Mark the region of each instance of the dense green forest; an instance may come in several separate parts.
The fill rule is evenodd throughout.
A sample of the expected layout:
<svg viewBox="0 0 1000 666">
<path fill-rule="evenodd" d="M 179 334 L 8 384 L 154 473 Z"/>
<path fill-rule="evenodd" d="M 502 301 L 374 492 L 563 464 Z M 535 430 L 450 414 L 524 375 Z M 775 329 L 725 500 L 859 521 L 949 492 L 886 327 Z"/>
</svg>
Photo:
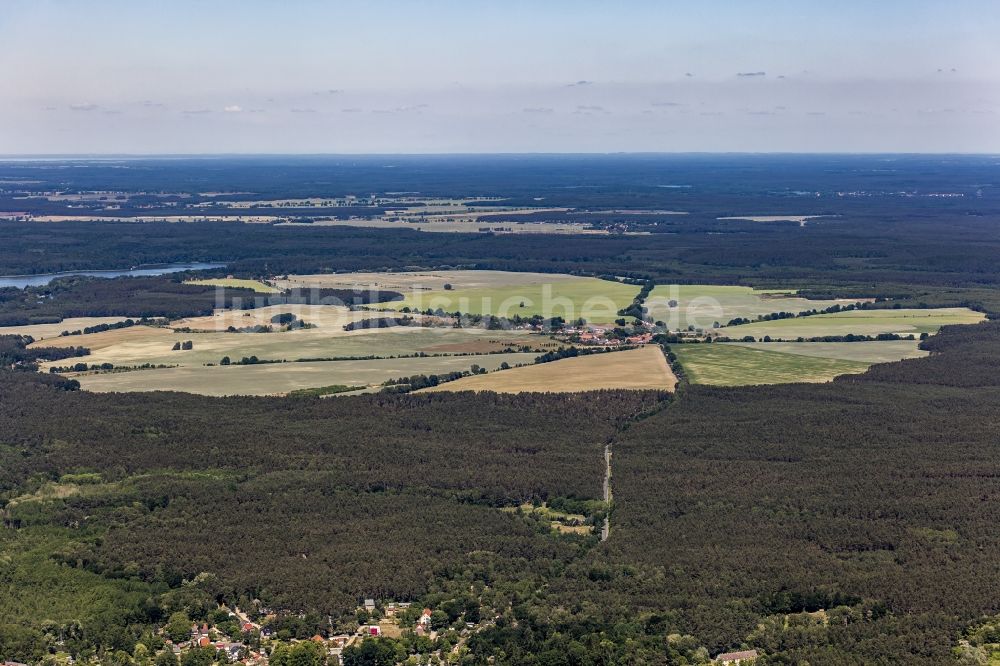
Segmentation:
<svg viewBox="0 0 1000 666">
<path fill-rule="evenodd" d="M 325 614 L 350 623 L 359 597 L 418 600 L 472 577 L 509 595 L 519 586 L 536 587 L 596 544 L 597 536 L 555 535 L 546 521 L 502 509 L 528 502 L 598 499 L 603 475 L 603 446 L 629 418 L 664 407 L 667 394 L 618 392 L 557 396 L 374 396 L 355 399 L 209 399 L 181 394 L 101 395 L 61 390 L 58 379 L 24 371 L 0 371 L 0 493 L 4 527 L 0 549 L 6 563 L 0 570 L 0 657 L 38 659 L 53 645 L 46 632 L 76 631 L 78 652 L 131 649 L 147 630 L 180 607 L 197 618 L 223 599 L 235 604 L 257 596 L 277 608 Z"/>
<path fill-rule="evenodd" d="M 999 495 L 1000 375 L 981 370 L 982 359 L 1000 354 L 1000 324 L 950 328 L 924 342 L 936 352 L 930 357 L 874 367 L 869 373 L 829 384 L 727 389 L 685 386 L 672 403 L 653 393 L 497 396 L 489 394 L 385 395 L 335 399 L 210 399 L 179 394 L 97 395 L 49 387 L 50 376 L 5 370 L 0 385 L 0 489 L 5 500 L 2 656 L 36 657 L 47 649 L 42 617 L 62 627 L 81 622 L 79 647 L 131 644 L 176 606 L 207 612 L 215 602 L 258 596 L 283 607 L 348 616 L 360 596 L 418 599 L 478 584 L 485 607 L 502 618 L 470 641 L 469 663 L 682 663 L 746 644 L 764 652 L 769 663 L 943 663 L 966 626 L 1000 609 L 993 591 L 999 583 L 995 524 Z M 498 510 L 525 501 L 594 498 L 599 494 L 604 443 L 615 446 L 612 538 L 556 536 L 530 515 Z M 70 610 L 82 598 L 94 599 L 85 613 Z"/>
</svg>

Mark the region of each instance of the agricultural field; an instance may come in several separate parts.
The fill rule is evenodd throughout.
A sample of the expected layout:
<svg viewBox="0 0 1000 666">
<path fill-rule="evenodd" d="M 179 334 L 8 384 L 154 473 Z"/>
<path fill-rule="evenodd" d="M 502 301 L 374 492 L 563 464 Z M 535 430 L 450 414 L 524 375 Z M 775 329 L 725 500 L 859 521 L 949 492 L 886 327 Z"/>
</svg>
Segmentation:
<svg viewBox="0 0 1000 666">
<path fill-rule="evenodd" d="M 212 396 L 241 395 L 279 395 L 302 389 L 337 385 L 372 387 L 391 379 L 420 374 L 430 375 L 469 370 L 473 364 L 492 371 L 505 362 L 512 366 L 532 363 L 537 354 L 532 353 L 509 353 L 474 356 L 445 356 L 418 358 L 286 363 L 215 367 L 193 366 L 135 371 L 75 375 L 84 390 L 102 392 L 179 391 Z"/>
<path fill-rule="evenodd" d="M 343 327 L 348 324 L 381 316 L 376 313 L 360 310 L 353 311 L 345 306 L 290 304 L 268 306 L 247 310 L 217 310 L 212 315 L 180 319 L 171 323 L 172 328 L 186 328 L 196 331 L 214 332 L 227 330 L 231 327 L 238 329 L 256 326 L 272 325 L 272 318 L 278 315 L 289 313 L 317 328 L 307 330 L 320 330 L 329 335 L 337 335 L 345 333 Z"/>
<path fill-rule="evenodd" d="M 750 215 L 748 216 L 729 216 L 716 218 L 720 220 L 739 220 L 765 223 L 782 222 L 795 222 L 804 227 L 809 220 L 822 218 L 828 216 L 820 215 Z"/>
<path fill-rule="evenodd" d="M 384 307 L 398 310 L 404 307 L 421 310 L 441 308 L 445 311 L 502 316 L 561 316 L 568 320 L 582 317 L 591 323 L 609 323 L 618 317 L 617 312 L 630 304 L 639 291 L 640 287 L 601 279 L 560 274 L 522 273 L 499 271 L 467 271 L 462 270 L 390 273 L 362 273 L 290 276 L 274 281 L 279 288 L 367 288 L 399 291 L 405 295 L 405 300 L 385 303 Z"/>
<path fill-rule="evenodd" d="M 772 339 L 789 340 L 822 336 L 855 334 L 872 336 L 884 333 L 904 335 L 934 334 L 944 325 L 977 323 L 985 319 L 985 315 L 966 308 L 956 308 L 930 309 L 893 309 L 859 310 L 754 323 L 722 329 L 722 334 L 732 338 L 750 336 L 760 339 L 769 335 Z"/>
<path fill-rule="evenodd" d="M 918 341 L 904 340 L 893 341 L 814 343 L 776 342 L 765 343 L 761 342 L 749 343 L 736 342 L 732 343 L 720 343 L 726 346 L 734 346 L 771 352 L 780 352 L 812 357 L 837 359 L 870 363 L 878 363 L 893 362 L 904 359 L 926 356 L 928 353 L 918 348 Z"/>
<path fill-rule="evenodd" d="M 52 343 L 61 346 L 83 346 L 91 349 L 91 355 L 79 359 L 90 364 L 111 363 L 117 366 L 133 366 L 141 364 L 195 366 L 218 363 L 227 355 L 235 362 L 244 357 L 256 356 L 259 360 L 288 360 L 357 357 L 383 357 L 419 354 L 437 355 L 482 354 L 529 346 L 533 349 L 549 350 L 561 346 L 550 338 L 521 331 L 487 331 L 479 329 L 400 327 L 346 331 L 322 327 L 270 333 L 176 332 L 169 328 L 137 327 L 55 339 Z M 173 350 L 174 344 L 192 342 L 190 350 Z M 72 360 L 63 360 L 45 365 L 67 366 Z"/>
<path fill-rule="evenodd" d="M 58 338 L 63 331 L 73 331 L 104 324 L 111 324 L 124 321 L 126 317 L 87 317 L 67 318 L 57 323 L 36 324 L 19 326 L 0 327 L 0 335 L 29 335 L 36 340 Z"/>
<path fill-rule="evenodd" d="M 730 386 L 812 382 L 828 382 L 838 375 L 863 372 L 872 364 L 867 362 L 780 352 L 721 343 L 711 344 L 683 344 L 670 346 L 691 383 L 721 386 Z M 865 343 L 840 343 L 850 345 Z M 800 343 L 805 346 L 813 343 Z"/>
<path fill-rule="evenodd" d="M 190 280 L 186 282 L 188 284 L 214 286 L 228 288 L 249 289 L 255 292 L 268 294 L 275 293 L 282 293 L 280 290 L 259 280 L 234 278 L 215 278 L 211 279 Z"/>
<path fill-rule="evenodd" d="M 530 285 L 540 284 L 553 279 L 572 276 L 538 273 L 480 270 L 465 270 L 443 271 L 380 272 L 361 272 L 299 275 L 289 275 L 272 281 L 279 289 L 312 288 L 349 289 L 374 289 L 406 293 L 442 290 L 446 283 L 464 289 L 486 289 L 499 286 Z"/>
<path fill-rule="evenodd" d="M 813 309 L 821 310 L 836 305 L 846 305 L 856 303 L 856 299 L 813 300 L 800 297 L 787 290 L 757 290 L 751 287 L 710 285 L 658 285 L 644 303 L 654 321 L 664 321 L 671 330 L 685 329 L 689 326 L 710 330 L 716 321 L 723 326 L 735 317 L 753 319 L 759 316 L 781 311 L 796 313 Z M 676 306 L 669 306 L 675 300 Z"/>
<path fill-rule="evenodd" d="M 389 307 L 398 308 L 407 307 L 418 310 L 435 309 L 479 315 L 487 314 L 505 317 L 540 315 L 544 317 L 560 316 L 569 321 L 582 317 L 589 323 L 607 324 L 618 318 L 618 311 L 628 306 L 638 293 L 640 287 L 594 278 L 558 275 L 539 275 L 532 281 L 506 282 L 503 276 L 488 286 L 467 286 L 460 282 L 450 282 L 451 289 L 443 288 L 409 292 L 403 301 L 390 303 Z"/>
<path fill-rule="evenodd" d="M 432 388 L 424 391 L 493 391 L 501 393 L 543 392 L 576 392 L 603 389 L 654 389 L 673 390 L 677 382 L 659 346 L 646 346 L 637 349 L 580 356 L 488 374 L 467 377 Z"/>
<path fill-rule="evenodd" d="M 486 231 L 493 233 L 526 234 L 566 234 L 607 235 L 609 231 L 601 229 L 590 229 L 585 224 L 532 221 L 510 221 L 492 222 L 487 219 L 476 221 L 475 217 L 450 217 L 441 215 L 426 219 L 406 218 L 384 218 L 366 219 L 362 218 L 346 219 L 320 219 L 310 223 L 282 222 L 277 226 L 311 226 L 354 227 L 384 229 L 411 229 L 433 233 L 480 233 Z"/>
</svg>

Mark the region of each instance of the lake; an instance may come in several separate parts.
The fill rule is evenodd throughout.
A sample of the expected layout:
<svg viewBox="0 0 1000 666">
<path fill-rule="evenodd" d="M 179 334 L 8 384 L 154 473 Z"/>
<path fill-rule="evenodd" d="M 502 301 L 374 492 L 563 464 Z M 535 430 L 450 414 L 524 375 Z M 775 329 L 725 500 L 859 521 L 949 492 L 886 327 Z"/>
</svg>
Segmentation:
<svg viewBox="0 0 1000 666">
<path fill-rule="evenodd" d="M 77 276 L 99 277 L 104 278 L 154 276 L 186 271 L 222 268 L 226 264 L 218 263 L 186 263 L 134 268 L 127 270 L 89 270 L 30 275 L 0 276 L 0 288 L 12 287 L 19 288 L 24 288 L 28 286 L 43 286 L 58 278 Z"/>
</svg>

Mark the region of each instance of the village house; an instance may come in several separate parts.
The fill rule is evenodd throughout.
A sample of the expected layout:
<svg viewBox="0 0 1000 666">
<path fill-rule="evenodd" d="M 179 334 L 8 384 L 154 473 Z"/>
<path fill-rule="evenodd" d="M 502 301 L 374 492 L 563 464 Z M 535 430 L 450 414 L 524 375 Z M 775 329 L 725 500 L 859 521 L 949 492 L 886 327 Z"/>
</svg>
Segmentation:
<svg viewBox="0 0 1000 666">
<path fill-rule="evenodd" d="M 426 628 L 430 626 L 431 618 L 431 611 L 429 608 L 425 608 L 422 613 L 418 621 L 419 625 Z"/>
<path fill-rule="evenodd" d="M 370 613 L 375 610 L 376 606 L 374 599 L 365 599 L 363 604 L 364 610 Z"/>
<path fill-rule="evenodd" d="M 752 664 L 758 657 L 758 652 L 755 650 L 747 650 L 720 654 L 716 657 L 714 661 L 719 664 L 737 666 L 744 666 L 748 664 Z"/>
</svg>

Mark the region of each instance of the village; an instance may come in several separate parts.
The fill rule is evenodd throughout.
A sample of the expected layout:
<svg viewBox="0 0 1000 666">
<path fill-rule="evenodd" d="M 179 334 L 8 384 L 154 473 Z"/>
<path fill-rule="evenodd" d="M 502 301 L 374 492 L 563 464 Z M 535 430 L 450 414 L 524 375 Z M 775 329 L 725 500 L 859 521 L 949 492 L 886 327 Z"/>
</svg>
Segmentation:
<svg viewBox="0 0 1000 666">
<path fill-rule="evenodd" d="M 308 637 L 295 636 L 286 628 L 277 629 L 279 614 L 267 608 L 260 608 L 251 615 L 237 607 L 231 608 L 222 606 L 206 621 L 189 623 L 182 635 L 178 626 L 179 617 L 173 617 L 157 633 L 164 647 L 153 662 L 158 666 L 173 664 L 188 666 L 215 663 L 243 664 L 247 666 L 284 666 L 290 664 L 344 664 L 345 650 L 358 649 L 366 640 L 391 639 L 404 641 L 413 653 L 401 663 L 414 665 L 456 663 L 468 638 L 474 633 L 493 624 L 494 618 L 481 618 L 478 612 L 467 609 L 456 618 L 454 612 L 415 606 L 411 602 L 379 601 L 367 597 L 356 609 L 356 628 L 351 631 L 335 631 L 331 620 L 331 630 Z"/>
</svg>

